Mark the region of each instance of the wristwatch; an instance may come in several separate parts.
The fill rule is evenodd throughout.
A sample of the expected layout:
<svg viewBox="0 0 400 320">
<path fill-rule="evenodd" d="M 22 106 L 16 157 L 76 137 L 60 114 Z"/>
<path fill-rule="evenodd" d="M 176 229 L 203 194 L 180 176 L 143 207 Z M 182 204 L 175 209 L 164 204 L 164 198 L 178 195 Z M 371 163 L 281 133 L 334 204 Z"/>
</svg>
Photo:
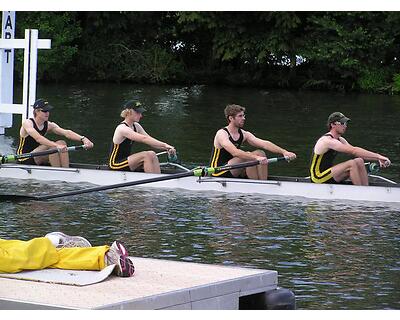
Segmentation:
<svg viewBox="0 0 400 320">
<path fill-rule="evenodd" d="M 86 137 L 85 136 L 81 136 L 80 141 L 83 142 L 83 141 Z"/>
</svg>

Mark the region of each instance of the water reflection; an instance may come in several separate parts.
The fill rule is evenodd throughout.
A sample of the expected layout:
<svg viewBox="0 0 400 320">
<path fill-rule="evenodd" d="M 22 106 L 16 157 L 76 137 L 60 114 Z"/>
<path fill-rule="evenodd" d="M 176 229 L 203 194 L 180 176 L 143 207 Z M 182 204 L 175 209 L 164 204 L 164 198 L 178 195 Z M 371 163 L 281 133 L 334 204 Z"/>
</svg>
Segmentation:
<svg viewBox="0 0 400 320">
<path fill-rule="evenodd" d="M 15 148 L 13 148 L 14 140 L 16 140 L 12 137 L 1 135 L 0 136 L 0 155 L 12 154 L 15 152 Z"/>
<path fill-rule="evenodd" d="M 195 194 L 184 191 L 169 191 L 153 189 L 139 188 L 77 196 L 69 199 L 13 204 L 9 203 L 1 204 L 1 217 L 4 222 L 0 228 L 0 236 L 30 238 L 56 229 L 73 234 L 83 234 L 95 244 L 109 243 L 116 238 L 123 239 L 133 255 L 207 263 L 218 263 L 278 270 L 280 285 L 293 289 L 297 296 L 299 308 L 365 309 L 388 308 L 399 308 L 399 284 L 395 275 L 400 272 L 399 211 L 389 206 L 369 207 L 340 203 L 328 204 L 316 201 L 285 201 L 288 199 L 269 199 L 257 196 L 216 194 Z M 43 190 L 43 185 L 30 185 L 28 189 Z M 60 184 L 59 189 L 69 189 Z"/>
</svg>

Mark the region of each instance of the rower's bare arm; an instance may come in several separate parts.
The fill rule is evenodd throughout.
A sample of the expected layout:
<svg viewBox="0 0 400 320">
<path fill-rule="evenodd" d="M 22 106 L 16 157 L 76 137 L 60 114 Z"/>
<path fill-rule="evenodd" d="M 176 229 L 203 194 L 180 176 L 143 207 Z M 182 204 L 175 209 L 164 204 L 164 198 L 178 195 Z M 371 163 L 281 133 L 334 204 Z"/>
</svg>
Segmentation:
<svg viewBox="0 0 400 320">
<path fill-rule="evenodd" d="M 166 143 L 156 139 L 147 134 L 138 133 L 127 127 L 123 128 L 121 128 L 121 133 L 127 138 L 133 141 L 135 141 L 141 143 L 146 144 L 156 149 L 164 150 L 169 151 L 175 151 L 174 147 Z"/>
<path fill-rule="evenodd" d="M 84 145 L 86 149 L 90 149 L 95 145 L 87 137 L 80 135 L 73 131 L 69 129 L 65 129 L 60 127 L 60 126 L 53 122 L 49 122 L 48 126 L 48 131 L 58 135 L 63 136 L 68 139 L 70 140 L 77 141 L 81 141 Z"/>
<path fill-rule="evenodd" d="M 163 150 L 167 151 L 172 154 L 175 154 L 176 152 L 174 147 L 166 143 L 161 141 L 154 138 L 149 135 L 142 135 L 144 138 L 143 144 L 144 143 L 156 149 Z"/>
<path fill-rule="evenodd" d="M 329 139 L 329 141 L 327 141 L 327 146 L 331 149 L 335 150 L 339 152 L 348 154 L 353 156 L 362 158 L 366 160 L 375 161 L 379 161 L 381 166 L 385 167 L 390 165 L 390 160 L 386 157 L 374 152 L 365 149 L 360 147 L 353 146 L 346 141 L 346 143 L 343 143 L 337 140 L 333 139 Z"/>
<path fill-rule="evenodd" d="M 287 159 L 292 160 L 296 158 L 296 154 L 285 149 L 275 144 L 270 141 L 261 139 L 257 137 L 253 134 L 249 132 L 245 132 L 246 141 L 251 145 L 258 148 L 261 148 L 276 154 L 281 154 L 287 158 Z"/>
<path fill-rule="evenodd" d="M 25 120 L 22 125 L 23 128 L 27 134 L 37 141 L 40 145 L 44 145 L 49 147 L 53 147 L 57 148 L 58 146 L 56 143 L 48 139 L 37 132 L 33 126 L 32 122 L 28 120 Z"/>
</svg>

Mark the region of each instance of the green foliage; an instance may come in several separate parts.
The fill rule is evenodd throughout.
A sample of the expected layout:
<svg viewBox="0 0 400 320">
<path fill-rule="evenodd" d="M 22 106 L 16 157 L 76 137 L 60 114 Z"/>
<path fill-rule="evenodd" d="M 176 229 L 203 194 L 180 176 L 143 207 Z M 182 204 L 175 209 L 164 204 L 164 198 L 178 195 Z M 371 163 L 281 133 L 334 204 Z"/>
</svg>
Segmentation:
<svg viewBox="0 0 400 320">
<path fill-rule="evenodd" d="M 399 92 L 400 94 L 400 74 L 398 73 L 393 76 L 393 83 L 392 88 L 393 92 L 398 94 Z"/>
<path fill-rule="evenodd" d="M 388 84 L 387 79 L 387 72 L 383 69 L 368 69 L 370 70 L 365 70 L 361 73 L 360 77 L 357 81 L 357 83 L 362 90 L 364 91 L 371 92 L 379 90 L 383 90 Z"/>
<path fill-rule="evenodd" d="M 355 90 L 375 92 L 399 92 L 400 56 L 400 12 L 115 12 L 17 12 L 17 30 L 22 38 L 24 28 L 37 28 L 40 32 L 40 38 L 52 38 L 52 50 L 40 50 L 38 78 L 48 80 L 128 81 L 152 83 L 191 82 L 214 83 L 219 82 L 238 85 L 254 85 L 291 88 L 313 88 L 346 91 Z M 22 54 L 18 53 L 18 62 L 22 62 Z M 299 56 L 303 62 L 297 63 Z"/>
<path fill-rule="evenodd" d="M 125 46 L 114 44 L 114 59 L 117 63 L 116 67 L 118 68 L 119 73 L 121 80 L 132 80 L 137 82 L 158 83 L 165 83 L 174 80 L 184 73 L 183 65 L 175 60 L 174 55 L 161 47 L 156 45 L 141 49 L 131 49 Z"/>
<path fill-rule="evenodd" d="M 223 62 L 235 61 L 241 64 L 246 63 L 257 64 L 270 63 L 273 58 L 279 61 L 281 57 L 290 55 L 294 50 L 294 46 L 296 42 L 293 35 L 301 28 L 301 19 L 296 13 L 290 12 L 245 12 L 220 12 L 216 13 L 210 12 L 190 12 L 188 13 L 179 13 L 178 23 L 184 32 L 195 32 L 199 30 L 206 38 L 210 39 L 212 54 L 212 59 L 219 60 Z M 271 57 L 272 53 L 275 57 Z"/>
<path fill-rule="evenodd" d="M 386 66 L 390 59 L 389 53 L 394 46 L 396 34 L 392 32 L 391 23 L 388 19 L 387 13 L 373 12 L 332 12 L 321 14 L 315 14 L 308 17 L 307 22 L 307 31 L 309 39 L 299 53 L 314 64 L 314 67 L 325 68 L 327 74 L 330 74 L 331 80 L 341 83 L 348 88 L 353 88 L 357 83 L 362 89 L 369 90 L 378 89 L 384 82 L 384 76 L 378 72 L 370 71 Z M 333 75 L 337 79 L 332 79 Z"/>
<path fill-rule="evenodd" d="M 171 82 L 181 77 L 184 72 L 184 66 L 171 48 L 175 41 L 175 28 L 172 22 L 176 18 L 174 14 L 151 12 L 147 13 L 139 12 L 105 12 L 103 13 L 85 13 L 80 17 L 83 28 L 83 32 L 79 55 L 79 69 L 84 70 L 90 80 L 136 81 L 134 82 L 158 83 Z"/>
<path fill-rule="evenodd" d="M 74 56 L 78 50 L 77 46 L 74 42 L 81 36 L 81 28 L 75 21 L 75 14 L 68 12 L 16 12 L 16 37 L 21 38 L 25 38 L 24 29 L 39 29 L 39 38 L 52 40 L 51 50 L 39 50 L 38 59 L 38 79 L 57 80 L 62 78 L 69 73 L 72 61 Z M 16 50 L 17 69 L 17 76 L 21 79 L 23 68 L 23 54 L 22 50 Z"/>
</svg>

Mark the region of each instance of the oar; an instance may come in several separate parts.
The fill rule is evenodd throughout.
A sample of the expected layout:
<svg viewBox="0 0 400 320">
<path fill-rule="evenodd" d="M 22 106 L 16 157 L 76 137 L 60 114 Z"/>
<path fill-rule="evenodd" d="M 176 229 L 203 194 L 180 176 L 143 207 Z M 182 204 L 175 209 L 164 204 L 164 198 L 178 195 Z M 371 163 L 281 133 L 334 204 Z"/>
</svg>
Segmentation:
<svg viewBox="0 0 400 320">
<path fill-rule="evenodd" d="M 10 155 L 3 155 L 5 156 L 0 155 L 0 162 L 3 164 L 11 161 L 15 161 L 19 159 L 30 158 L 41 156 L 48 155 L 56 153 L 61 152 L 59 149 L 55 148 L 54 149 L 50 149 L 42 151 L 28 153 L 20 154 L 14 155 L 16 154 Z M 84 144 L 79 146 L 72 146 L 66 148 L 68 149 L 64 152 L 70 151 L 73 151 L 83 149 L 85 148 Z"/>
<path fill-rule="evenodd" d="M 376 178 L 392 184 L 397 184 L 397 183 L 391 180 L 381 176 L 377 175 L 376 175 L 380 170 L 380 168 L 379 163 L 373 162 L 368 162 L 364 163 L 365 166 L 369 177 Z"/>
<path fill-rule="evenodd" d="M 121 183 L 78 190 L 62 193 L 50 195 L 37 196 L 27 195 L 4 194 L 0 194 L 0 201 L 16 201 L 39 200 L 45 200 L 69 196 L 78 195 L 91 192 L 102 191 L 117 188 L 139 185 L 170 180 L 191 176 L 202 177 L 211 175 L 223 171 L 259 165 L 259 161 L 251 161 L 237 164 L 218 167 L 204 167 L 196 168 L 188 172 L 180 173 L 145 179 Z M 284 160 L 288 160 L 284 157 L 274 158 L 268 159 L 268 163 L 273 163 Z"/>
</svg>

